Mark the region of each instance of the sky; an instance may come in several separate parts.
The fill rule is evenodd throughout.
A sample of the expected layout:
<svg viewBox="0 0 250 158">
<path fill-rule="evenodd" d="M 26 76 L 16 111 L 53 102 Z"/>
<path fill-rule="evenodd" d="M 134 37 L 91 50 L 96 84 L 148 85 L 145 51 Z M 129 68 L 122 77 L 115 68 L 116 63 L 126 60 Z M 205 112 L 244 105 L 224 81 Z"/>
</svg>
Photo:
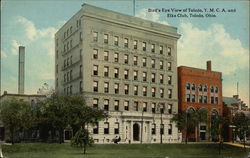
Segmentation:
<svg viewBox="0 0 250 158">
<path fill-rule="evenodd" d="M 249 1 L 207 1 L 203 0 L 197 1 L 170 1 L 160 0 L 156 1 L 140 0 L 135 0 L 135 16 L 145 19 L 176 27 L 181 37 L 178 41 L 177 49 L 177 60 L 178 66 L 182 65 L 187 66 L 205 69 L 207 60 L 212 60 L 212 70 L 222 72 L 223 96 L 231 96 L 237 94 L 236 86 L 239 82 L 239 94 L 241 99 L 249 105 Z M 25 61 L 25 93 L 30 94 L 35 94 L 44 83 L 48 83 L 52 87 L 54 87 L 54 35 L 56 31 L 80 9 L 82 4 L 85 3 L 129 15 L 133 15 L 133 0 L 74 0 L 69 1 L 65 0 L 1 0 L 1 59 L 2 63 L 1 68 L 2 73 L 1 76 L 1 92 L 6 91 L 10 93 L 17 93 L 18 75 L 18 46 L 22 45 L 26 48 Z M 164 12 L 149 12 L 148 9 L 163 9 L 170 10 L 171 14 L 177 15 L 177 12 L 171 12 L 171 9 L 199 9 L 204 10 L 201 14 L 206 15 L 204 9 L 219 9 L 220 12 L 209 12 L 217 17 L 206 17 L 202 18 L 196 17 L 168 17 L 168 13 Z M 199 14 L 199 12 L 185 12 L 183 11 L 179 13 L 189 15 L 194 13 Z M 222 12 L 223 8 L 227 12 Z"/>
</svg>

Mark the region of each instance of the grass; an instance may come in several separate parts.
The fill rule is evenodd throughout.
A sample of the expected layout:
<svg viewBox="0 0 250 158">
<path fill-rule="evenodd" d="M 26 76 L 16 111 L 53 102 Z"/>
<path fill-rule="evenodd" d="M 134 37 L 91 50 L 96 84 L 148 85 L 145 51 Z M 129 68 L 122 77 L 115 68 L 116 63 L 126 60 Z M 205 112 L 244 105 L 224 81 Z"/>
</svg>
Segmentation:
<svg viewBox="0 0 250 158">
<path fill-rule="evenodd" d="M 68 143 L 61 144 L 49 143 L 19 143 L 12 145 L 2 145 L 3 151 L 4 156 L 8 158 L 212 158 L 242 158 L 247 157 L 247 153 L 241 148 L 231 146 L 227 145 L 224 145 L 221 156 L 218 153 L 218 144 L 162 144 L 125 144 L 95 145 L 92 147 L 88 148 L 86 155 L 83 155 L 83 150 L 76 148 L 71 147 Z"/>
</svg>

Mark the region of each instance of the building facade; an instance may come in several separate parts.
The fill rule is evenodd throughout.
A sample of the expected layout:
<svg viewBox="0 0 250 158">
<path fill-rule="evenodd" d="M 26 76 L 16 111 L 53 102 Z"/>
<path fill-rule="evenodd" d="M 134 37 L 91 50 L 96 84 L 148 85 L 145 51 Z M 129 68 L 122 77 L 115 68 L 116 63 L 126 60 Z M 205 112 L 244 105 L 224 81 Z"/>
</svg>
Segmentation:
<svg viewBox="0 0 250 158">
<path fill-rule="evenodd" d="M 177 95 L 177 41 L 180 36 L 177 32 L 176 28 L 169 26 L 118 13 L 84 4 L 78 13 L 75 14 L 55 35 L 55 65 L 56 93 L 60 95 L 80 95 L 84 96 L 88 105 L 98 108 L 106 110 L 111 117 L 106 120 L 96 123 L 96 125 L 88 127 L 96 143 L 111 143 L 112 139 L 116 137 L 120 137 L 122 143 L 143 143 L 176 142 L 181 140 L 178 130 L 170 120 L 173 114 L 178 112 Z"/>
<path fill-rule="evenodd" d="M 222 72 L 216 72 L 211 70 L 211 61 L 207 61 L 207 70 L 195 68 L 183 66 L 178 67 L 178 84 L 179 92 L 178 90 L 179 102 L 179 112 L 183 111 L 188 112 L 196 110 L 205 110 L 208 115 L 208 121 L 200 124 L 198 130 L 198 135 L 195 135 L 195 130 L 191 130 L 189 137 L 190 141 L 203 141 L 210 140 L 210 134 L 208 130 L 211 124 L 211 118 L 213 117 L 222 116 L 223 111 L 222 96 Z M 185 136 L 185 131 L 181 133 Z"/>
</svg>

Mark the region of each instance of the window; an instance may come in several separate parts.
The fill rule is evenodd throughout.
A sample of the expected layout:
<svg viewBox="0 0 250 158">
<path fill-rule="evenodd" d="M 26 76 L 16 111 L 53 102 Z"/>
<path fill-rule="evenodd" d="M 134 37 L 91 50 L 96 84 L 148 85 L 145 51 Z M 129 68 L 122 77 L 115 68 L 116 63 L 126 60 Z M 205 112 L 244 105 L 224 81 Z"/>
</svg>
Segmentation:
<svg viewBox="0 0 250 158">
<path fill-rule="evenodd" d="M 196 88 L 195 84 L 192 84 L 192 90 L 195 90 Z"/>
<path fill-rule="evenodd" d="M 168 76 L 168 84 L 171 85 L 172 83 L 172 76 Z"/>
<path fill-rule="evenodd" d="M 138 86 L 134 86 L 134 95 L 138 95 Z"/>
<path fill-rule="evenodd" d="M 72 93 L 72 84 L 70 87 L 70 96 Z"/>
<path fill-rule="evenodd" d="M 147 102 L 143 102 L 143 112 L 147 112 Z"/>
<path fill-rule="evenodd" d="M 93 68 L 93 75 L 98 75 L 98 65 L 94 65 Z"/>
<path fill-rule="evenodd" d="M 172 109 L 173 105 L 172 104 L 168 104 L 168 114 L 172 114 Z"/>
<path fill-rule="evenodd" d="M 124 79 L 128 79 L 129 76 L 128 75 L 129 70 L 124 70 Z"/>
<path fill-rule="evenodd" d="M 56 73 L 58 73 L 58 63 L 56 66 Z"/>
<path fill-rule="evenodd" d="M 143 72 L 143 81 L 147 81 L 147 72 Z"/>
<path fill-rule="evenodd" d="M 120 123 L 116 122 L 114 128 L 114 134 L 119 134 L 119 124 Z"/>
<path fill-rule="evenodd" d="M 160 69 L 164 69 L 163 68 L 164 64 L 163 66 L 163 61 L 160 61 Z"/>
<path fill-rule="evenodd" d="M 124 109 L 125 111 L 129 111 L 129 101 L 124 101 Z"/>
<path fill-rule="evenodd" d="M 215 93 L 218 93 L 218 87 L 215 87 Z"/>
<path fill-rule="evenodd" d="M 96 98 L 94 98 L 93 101 L 93 108 L 99 109 L 98 108 L 98 101 L 100 101 Z"/>
<path fill-rule="evenodd" d="M 152 68 L 155 68 L 155 59 L 153 59 L 152 58 L 151 63 Z"/>
<path fill-rule="evenodd" d="M 70 48 L 74 47 L 73 46 L 72 40 L 70 40 Z"/>
<path fill-rule="evenodd" d="M 167 49 L 168 56 L 171 56 L 171 48 L 169 46 Z"/>
<path fill-rule="evenodd" d="M 98 59 L 98 51 L 99 50 L 95 49 L 93 51 L 93 59 Z"/>
<path fill-rule="evenodd" d="M 126 84 L 124 86 L 124 93 L 127 94 L 129 93 L 129 86 L 130 85 Z"/>
<path fill-rule="evenodd" d="M 114 45 L 117 46 L 119 45 L 119 40 L 118 36 L 115 36 L 114 39 Z"/>
<path fill-rule="evenodd" d="M 69 72 L 67 72 L 67 81 L 69 81 Z"/>
<path fill-rule="evenodd" d="M 163 135 L 164 133 L 164 124 L 160 124 L 160 134 Z"/>
<path fill-rule="evenodd" d="M 114 53 L 114 62 L 119 62 L 119 54 L 118 53 Z"/>
<path fill-rule="evenodd" d="M 154 122 L 152 125 L 152 132 L 151 130 L 152 133 L 150 134 L 155 135 L 156 133 L 156 124 Z"/>
<path fill-rule="evenodd" d="M 82 65 L 80 65 L 79 68 L 79 75 L 81 78 L 82 74 Z"/>
<path fill-rule="evenodd" d="M 114 107 L 115 111 L 119 111 L 119 100 L 115 100 L 114 103 Z"/>
<path fill-rule="evenodd" d="M 93 134 L 98 134 L 100 132 L 98 131 L 99 125 L 97 121 L 94 125 L 93 130 Z"/>
<path fill-rule="evenodd" d="M 124 63 L 127 64 L 128 64 L 128 55 L 126 53 L 124 56 Z"/>
<path fill-rule="evenodd" d="M 82 41 L 82 32 L 80 32 L 79 37 L 80 41 Z"/>
<path fill-rule="evenodd" d="M 147 96 L 147 87 L 143 87 L 143 96 Z"/>
<path fill-rule="evenodd" d="M 210 88 L 211 93 L 214 93 L 214 87 L 212 85 Z"/>
<path fill-rule="evenodd" d="M 156 93 L 156 88 L 153 88 L 151 89 L 152 93 L 152 97 L 155 97 Z"/>
<path fill-rule="evenodd" d="M 151 106 L 152 110 L 151 108 L 153 114 L 154 113 L 156 112 L 156 103 L 151 103 Z"/>
<path fill-rule="evenodd" d="M 133 57 L 134 65 L 138 65 L 138 57 L 136 56 Z"/>
<path fill-rule="evenodd" d="M 192 102 L 195 102 L 195 95 L 193 93 L 192 98 Z"/>
<path fill-rule="evenodd" d="M 69 42 L 67 42 L 67 52 L 69 49 Z"/>
<path fill-rule="evenodd" d="M 72 80 L 73 79 L 72 74 L 72 70 L 70 70 L 70 80 Z"/>
<path fill-rule="evenodd" d="M 104 43 L 107 44 L 108 44 L 108 36 L 109 38 L 108 34 L 104 34 Z"/>
<path fill-rule="evenodd" d="M 138 80 L 138 71 L 134 71 L 134 80 Z"/>
<path fill-rule="evenodd" d="M 107 61 L 109 60 L 109 52 L 108 51 L 104 51 L 104 60 Z"/>
<path fill-rule="evenodd" d="M 96 42 L 98 41 L 98 32 L 93 32 L 93 41 Z"/>
<path fill-rule="evenodd" d="M 155 51 L 155 44 L 152 44 L 151 47 L 151 52 L 154 53 Z"/>
<path fill-rule="evenodd" d="M 214 104 L 214 97 L 212 95 L 211 100 L 211 104 Z"/>
<path fill-rule="evenodd" d="M 160 74 L 160 83 L 163 84 L 164 80 L 164 75 L 162 74 Z"/>
<path fill-rule="evenodd" d="M 64 82 L 66 82 L 67 81 L 66 74 L 64 74 Z"/>
<path fill-rule="evenodd" d="M 172 69 L 171 62 L 168 62 L 168 70 L 171 71 Z"/>
<path fill-rule="evenodd" d="M 151 80 L 154 84 L 155 82 L 155 73 L 152 73 L 151 76 Z"/>
<path fill-rule="evenodd" d="M 108 93 L 109 91 L 109 83 L 108 82 L 104 82 L 104 93 Z"/>
<path fill-rule="evenodd" d="M 172 135 L 172 124 L 169 124 L 168 127 L 168 135 Z"/>
<path fill-rule="evenodd" d="M 164 89 L 162 88 L 160 88 L 160 97 L 163 98 L 164 96 Z"/>
<path fill-rule="evenodd" d="M 207 92 L 207 86 L 205 84 L 204 87 L 203 91 L 206 92 Z"/>
<path fill-rule="evenodd" d="M 201 92 L 203 88 L 201 84 L 199 84 L 198 88 L 200 92 Z"/>
<path fill-rule="evenodd" d="M 161 46 L 159 47 L 160 53 L 161 54 L 163 54 L 163 46 Z"/>
<path fill-rule="evenodd" d="M 134 104 L 134 111 L 138 111 L 139 109 L 139 105 L 137 101 L 135 101 Z"/>
<path fill-rule="evenodd" d="M 82 58 L 82 49 L 81 48 L 79 53 L 80 55 L 80 61 Z"/>
<path fill-rule="evenodd" d="M 172 89 L 168 89 L 168 98 L 172 98 Z"/>
<path fill-rule="evenodd" d="M 218 97 L 215 97 L 215 101 L 214 104 L 218 104 Z"/>
<path fill-rule="evenodd" d="M 80 81 L 79 86 L 79 91 L 82 92 L 83 92 L 83 88 L 82 81 Z"/>
<path fill-rule="evenodd" d="M 104 110 L 108 111 L 109 109 L 109 100 L 108 99 L 104 99 Z"/>
<path fill-rule="evenodd" d="M 116 83 L 114 85 L 115 94 L 118 94 L 119 92 L 119 85 L 120 84 Z"/>
<path fill-rule="evenodd" d="M 128 39 L 126 37 L 124 40 L 124 47 L 127 48 L 128 48 Z"/>
<path fill-rule="evenodd" d="M 104 122 L 104 134 L 109 134 L 109 123 L 108 122 Z"/>
<path fill-rule="evenodd" d="M 146 59 L 147 58 L 142 58 L 143 67 L 146 67 L 147 66 Z"/>
<path fill-rule="evenodd" d="M 202 103 L 203 98 L 200 94 L 198 97 L 198 102 L 201 103 Z"/>
<path fill-rule="evenodd" d="M 207 96 L 203 96 L 203 100 L 206 105 L 207 102 Z"/>
<path fill-rule="evenodd" d="M 190 94 L 186 94 L 186 101 L 189 102 L 191 101 L 190 96 Z"/>
<path fill-rule="evenodd" d="M 137 45 L 138 41 L 136 40 L 134 40 L 133 45 L 134 45 L 134 49 L 137 49 Z"/>
<path fill-rule="evenodd" d="M 143 41 L 142 46 L 143 51 L 146 51 L 146 42 L 144 42 Z"/>
<path fill-rule="evenodd" d="M 119 68 L 114 68 L 114 76 L 115 78 L 119 78 Z"/>
<path fill-rule="evenodd" d="M 190 90 L 190 83 L 186 83 L 186 89 L 189 90 Z"/>
<path fill-rule="evenodd" d="M 104 77 L 108 77 L 109 75 L 109 67 L 108 66 L 104 66 Z"/>
</svg>

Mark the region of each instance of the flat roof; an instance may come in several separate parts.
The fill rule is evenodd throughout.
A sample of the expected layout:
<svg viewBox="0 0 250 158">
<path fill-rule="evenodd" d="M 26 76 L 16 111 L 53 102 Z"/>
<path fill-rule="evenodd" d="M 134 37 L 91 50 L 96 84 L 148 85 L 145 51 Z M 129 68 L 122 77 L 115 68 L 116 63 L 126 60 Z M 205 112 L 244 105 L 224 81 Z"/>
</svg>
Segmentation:
<svg viewBox="0 0 250 158">
<path fill-rule="evenodd" d="M 186 66 L 178 66 L 178 68 L 184 68 L 197 70 L 201 71 L 210 72 L 223 74 L 221 73 L 223 72 L 213 71 L 212 70 L 210 71 L 206 69 L 198 68 Z"/>
</svg>

